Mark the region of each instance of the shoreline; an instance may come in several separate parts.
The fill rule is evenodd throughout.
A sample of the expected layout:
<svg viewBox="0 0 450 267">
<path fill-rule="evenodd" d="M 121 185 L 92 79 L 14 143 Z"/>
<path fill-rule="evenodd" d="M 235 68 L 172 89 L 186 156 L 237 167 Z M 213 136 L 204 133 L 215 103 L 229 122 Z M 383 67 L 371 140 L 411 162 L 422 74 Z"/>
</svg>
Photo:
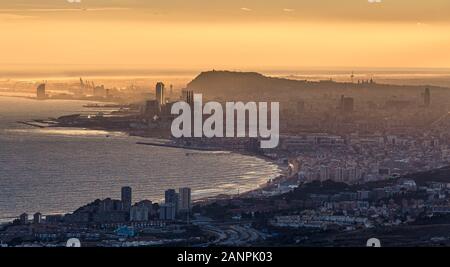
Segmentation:
<svg viewBox="0 0 450 267">
<path fill-rule="evenodd" d="M 208 153 L 221 152 L 232 153 L 261 159 L 268 163 L 277 167 L 277 171 L 274 171 L 273 175 L 268 174 L 261 177 L 261 182 L 257 182 L 257 184 L 249 183 L 249 188 L 237 195 L 235 194 L 231 194 L 225 190 L 221 193 L 214 193 L 209 196 L 205 196 L 193 199 L 193 205 L 201 203 L 206 203 L 225 198 L 232 198 L 239 197 L 254 191 L 263 189 L 270 185 L 269 182 L 283 175 L 285 171 L 285 166 L 274 160 L 268 157 L 251 153 L 247 153 L 243 151 L 235 151 L 217 148 L 203 148 L 189 147 L 173 144 L 165 144 L 171 140 L 161 138 L 130 135 L 130 133 L 126 131 L 120 131 L 128 137 L 138 137 L 145 140 L 136 142 L 134 144 L 152 146 L 157 146 L 178 149 L 182 149 L 189 153 L 189 150 Z M 49 125 L 45 126 L 33 124 L 34 120 L 30 120 L 31 124 L 26 121 L 25 123 L 22 121 L 16 121 L 16 123 L 23 124 L 29 127 L 38 128 L 45 128 L 49 129 L 54 128 L 65 128 L 69 129 L 74 127 L 61 126 Z M 18 217 L 10 215 L 0 218 L 0 226 L 13 222 Z M 63 215 L 74 211 L 67 211 L 62 213 L 57 213 Z M 83 128 L 87 130 L 96 130 L 91 128 Z M 114 131 L 102 129 L 109 133 Z M 45 212 L 44 215 L 53 215 L 54 213 L 45 214 Z M 159 144 L 156 142 L 162 142 Z"/>
<path fill-rule="evenodd" d="M 256 183 L 249 183 L 249 188 L 244 191 L 239 193 L 239 195 L 233 194 L 226 190 L 221 193 L 213 193 L 209 196 L 200 197 L 193 200 L 193 203 L 199 203 L 212 201 L 225 198 L 232 198 L 239 197 L 252 192 L 263 189 L 271 185 L 269 182 L 282 176 L 285 175 L 286 167 L 285 165 L 272 158 L 260 154 L 252 153 L 247 151 L 224 149 L 217 147 L 210 147 L 206 148 L 196 147 L 191 147 L 175 144 L 166 144 L 172 140 L 162 138 L 161 136 L 155 136 L 140 134 L 138 131 L 134 133 L 131 131 L 123 130 L 115 131 L 106 127 L 82 127 L 82 129 L 91 130 L 102 130 L 108 133 L 117 132 L 125 133 L 127 137 L 135 137 L 142 138 L 142 141 L 135 142 L 135 144 L 152 146 L 153 145 L 176 149 L 190 150 L 204 152 L 226 152 L 233 153 L 256 158 L 263 160 L 268 164 L 276 166 L 277 168 L 272 175 L 268 174 L 261 177 L 261 181 Z M 80 128 L 78 127 L 72 127 L 65 125 L 58 125 L 56 119 L 54 124 L 52 123 L 46 125 L 38 123 L 44 121 L 37 119 L 31 119 L 24 121 L 16 121 L 16 123 L 27 125 L 27 127 L 31 127 L 51 129 L 64 128 Z M 14 216 L 6 216 L 0 219 L 0 225 L 4 223 L 11 222 L 17 217 Z M 5 95 L 0 97 L 8 97 L 25 99 L 39 101 L 38 99 L 24 96 Z M 69 101 L 74 101 L 74 99 L 70 99 Z M 88 101 L 92 103 L 97 101 Z M 58 101 L 62 99 L 54 99 Z M 68 211 L 69 213 L 73 211 Z"/>
<path fill-rule="evenodd" d="M 198 204 L 216 200 L 221 199 L 228 198 L 241 197 L 253 193 L 253 192 L 266 189 L 272 185 L 270 182 L 285 177 L 289 179 L 290 177 L 285 176 L 284 172 L 286 167 L 275 160 L 267 156 L 262 155 L 249 152 L 241 151 L 230 150 L 217 148 L 209 148 L 189 147 L 173 144 L 160 144 L 153 142 L 137 142 L 137 144 L 151 146 L 165 147 L 172 148 L 190 150 L 198 151 L 203 152 L 225 152 L 234 153 L 246 156 L 248 156 L 264 160 L 265 161 L 277 166 L 277 168 L 283 173 L 279 175 L 268 179 L 262 184 L 257 185 L 255 188 L 239 193 L 239 195 L 229 194 L 218 194 L 213 196 L 207 197 L 203 197 L 198 199 L 192 200 L 193 204 Z M 168 141 L 164 139 L 152 138 L 163 141 Z"/>
</svg>

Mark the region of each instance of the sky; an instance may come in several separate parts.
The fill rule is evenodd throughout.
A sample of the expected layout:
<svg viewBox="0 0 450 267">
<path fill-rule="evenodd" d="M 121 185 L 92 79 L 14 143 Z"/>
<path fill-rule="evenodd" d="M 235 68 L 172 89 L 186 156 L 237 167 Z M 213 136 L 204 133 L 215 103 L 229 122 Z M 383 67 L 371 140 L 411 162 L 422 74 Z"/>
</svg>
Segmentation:
<svg viewBox="0 0 450 267">
<path fill-rule="evenodd" d="M 288 69 L 315 67 L 382 68 L 450 68 L 450 0 L 316 0 L 312 1 L 296 0 L 69 0 L 0 0 L 0 69 L 17 66 L 35 68 L 51 65 L 108 66 L 140 66 L 152 68 L 249 69 L 255 68 Z"/>
</svg>

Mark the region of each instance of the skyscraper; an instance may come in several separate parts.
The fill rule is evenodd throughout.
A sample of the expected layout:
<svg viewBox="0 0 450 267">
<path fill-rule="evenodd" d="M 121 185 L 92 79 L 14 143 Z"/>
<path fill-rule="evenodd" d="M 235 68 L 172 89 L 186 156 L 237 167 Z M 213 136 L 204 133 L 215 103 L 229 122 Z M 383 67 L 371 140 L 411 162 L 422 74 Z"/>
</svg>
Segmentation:
<svg viewBox="0 0 450 267">
<path fill-rule="evenodd" d="M 431 103 L 431 93 L 429 88 L 426 88 L 424 94 L 424 103 L 425 107 L 430 107 Z"/>
<path fill-rule="evenodd" d="M 123 205 L 123 209 L 126 211 L 130 211 L 132 202 L 132 191 L 131 187 L 122 187 L 121 192 L 121 200 Z"/>
<path fill-rule="evenodd" d="M 347 114 L 352 113 L 354 110 L 354 99 L 350 97 L 346 97 L 343 95 L 342 94 L 340 104 L 340 108 L 342 113 Z"/>
<path fill-rule="evenodd" d="M 165 104 L 165 102 L 164 83 L 160 82 L 159 81 L 156 85 L 156 102 L 157 100 L 160 106 L 164 106 Z"/>
<path fill-rule="evenodd" d="M 175 206 L 176 211 L 178 212 L 179 200 L 179 194 L 173 189 L 169 189 L 165 191 L 165 203 L 168 204 L 174 204 Z"/>
<path fill-rule="evenodd" d="M 191 189 L 189 188 L 180 188 L 179 191 L 179 206 L 178 208 L 180 212 L 190 212 L 192 204 L 191 201 Z"/>
</svg>

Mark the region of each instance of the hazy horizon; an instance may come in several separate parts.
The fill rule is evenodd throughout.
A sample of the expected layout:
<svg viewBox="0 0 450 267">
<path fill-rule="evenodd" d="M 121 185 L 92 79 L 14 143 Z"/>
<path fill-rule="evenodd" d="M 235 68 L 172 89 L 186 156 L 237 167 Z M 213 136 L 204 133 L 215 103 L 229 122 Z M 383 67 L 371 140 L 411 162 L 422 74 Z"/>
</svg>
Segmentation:
<svg viewBox="0 0 450 267">
<path fill-rule="evenodd" d="M 174 66 L 165 66 L 159 67 L 148 65 L 117 65 L 113 66 L 107 65 L 94 65 L 66 64 L 44 65 L 15 64 L 0 66 L 0 79 L 40 78 L 79 78 L 79 76 L 92 77 L 136 77 L 159 76 L 188 76 L 197 75 L 202 72 L 215 70 L 220 71 L 256 72 L 268 75 L 285 75 L 308 74 L 325 74 L 334 75 L 355 73 L 366 74 L 370 73 L 377 74 L 390 74 L 415 75 L 419 74 L 430 75 L 450 75 L 450 68 L 421 68 L 393 67 L 389 68 L 361 67 L 345 67 L 331 66 L 319 67 L 315 66 L 307 67 L 266 67 L 244 68 L 223 67 L 221 68 L 182 68 Z"/>
<path fill-rule="evenodd" d="M 63 0 L 48 0 L 42 1 L 21 0 L 12 2 L 0 0 L 0 30 L 2 34 L 2 42 L 0 46 L 0 66 L 23 65 L 60 65 L 64 64 L 113 66 L 118 65 L 147 65 L 163 68 L 194 69 L 257 69 L 261 67 L 273 69 L 281 68 L 290 69 L 312 66 L 323 68 L 329 66 L 377 68 L 450 68 L 450 35 L 450 2 L 442 0 L 422 1 L 382 1 L 352 0 L 341 2 L 324 0 L 316 1 L 303 1 L 283 0 L 270 3 L 253 0 L 209 1 L 204 0 L 182 1 L 177 0 L 159 1 L 92 0 L 74 4 Z"/>
</svg>

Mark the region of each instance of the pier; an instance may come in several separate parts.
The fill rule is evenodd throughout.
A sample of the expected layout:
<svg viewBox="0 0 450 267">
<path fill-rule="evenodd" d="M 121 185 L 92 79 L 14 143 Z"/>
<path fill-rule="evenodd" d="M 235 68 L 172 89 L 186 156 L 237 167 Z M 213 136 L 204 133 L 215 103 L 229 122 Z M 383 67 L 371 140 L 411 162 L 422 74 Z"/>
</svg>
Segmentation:
<svg viewBox="0 0 450 267">
<path fill-rule="evenodd" d="M 166 143 L 148 142 L 137 142 L 137 144 L 141 145 L 154 146 L 163 147 L 176 148 L 192 150 L 203 151 L 222 151 L 222 149 L 210 147 L 198 147 L 186 146 L 174 144 Z"/>
<path fill-rule="evenodd" d="M 23 124 L 29 126 L 40 128 L 46 128 L 46 126 L 38 124 L 38 123 L 29 122 L 21 121 L 17 121 L 17 123 Z"/>
</svg>

